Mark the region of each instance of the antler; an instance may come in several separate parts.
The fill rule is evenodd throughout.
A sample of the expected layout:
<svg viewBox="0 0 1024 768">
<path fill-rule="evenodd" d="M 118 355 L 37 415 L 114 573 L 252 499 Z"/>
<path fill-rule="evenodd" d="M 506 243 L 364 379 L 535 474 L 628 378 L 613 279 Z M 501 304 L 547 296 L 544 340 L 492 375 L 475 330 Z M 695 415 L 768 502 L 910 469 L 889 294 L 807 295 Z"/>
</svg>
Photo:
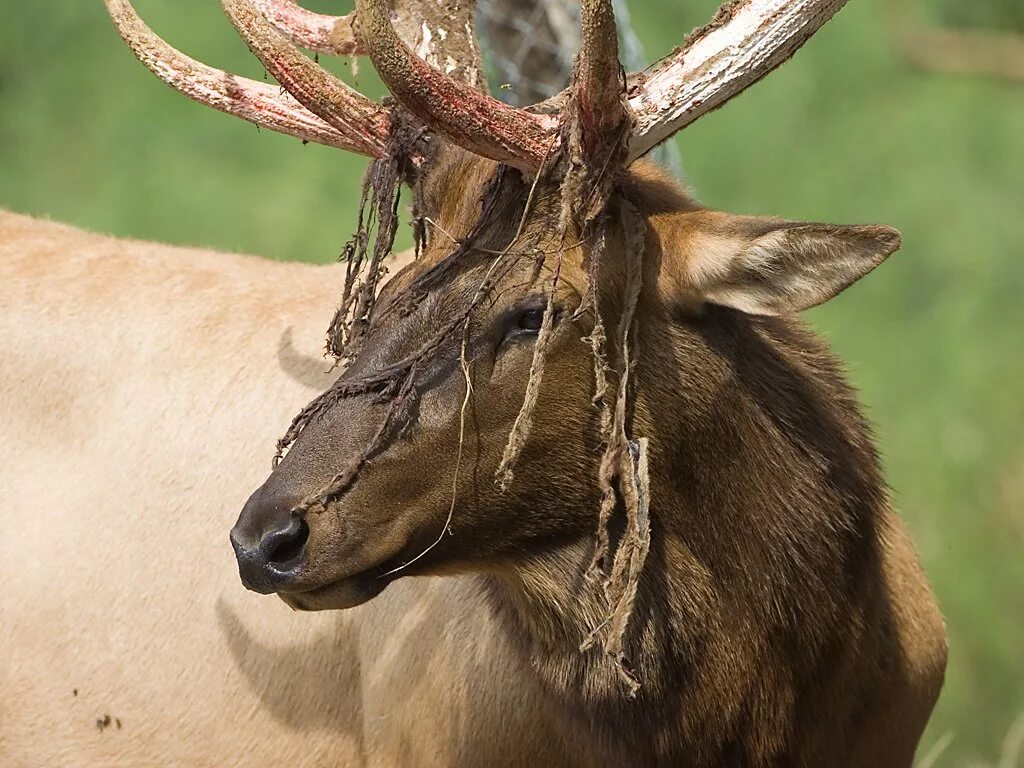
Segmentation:
<svg viewBox="0 0 1024 768">
<path fill-rule="evenodd" d="M 357 0 L 357 12 L 363 44 L 378 73 L 398 101 L 427 125 L 470 151 L 526 170 L 536 170 L 549 146 L 556 123 L 553 118 L 536 115 L 504 104 L 480 91 L 430 67 L 400 40 L 392 24 L 388 7 L 384 0 Z"/>
<path fill-rule="evenodd" d="M 630 145 L 628 161 L 636 159 L 696 119 L 720 106 L 762 78 L 790 58 L 818 29 L 841 9 L 847 0 L 733 0 L 722 6 L 710 24 L 695 33 L 648 77 L 638 92 L 628 100 L 637 119 Z"/>
<path fill-rule="evenodd" d="M 507 106 L 477 89 L 483 82 L 473 31 L 472 5 L 466 0 L 357 0 L 358 40 L 351 17 L 329 17 L 303 10 L 291 0 L 222 0 L 229 17 L 266 67 L 304 108 L 269 86 L 209 68 L 170 47 L 145 26 L 127 0 L 105 0 L 123 37 L 146 66 L 184 95 L 280 132 L 374 156 L 384 154 L 390 111 L 371 102 L 306 58 L 285 37 L 316 50 L 365 51 L 397 100 L 430 127 L 466 149 L 527 171 L 535 171 L 558 140 L 559 118 Z M 633 161 L 686 125 L 729 100 L 780 65 L 845 4 L 846 0 L 728 0 L 709 25 L 693 34 L 649 75 L 639 75 L 624 108 L 614 21 L 610 0 L 581 0 L 582 41 L 570 93 L 558 98 L 579 110 L 588 153 L 632 114 L 634 122 L 626 162 Z M 391 2 L 401 5 L 398 32 L 392 22 Z"/>
<path fill-rule="evenodd" d="M 288 40 L 313 48 L 338 53 L 357 52 L 351 17 L 331 17 L 306 11 L 290 0 L 222 0 L 226 12 L 251 49 L 286 90 L 225 72 L 194 60 L 166 43 L 144 23 L 128 0 L 105 0 L 108 11 L 121 35 L 139 60 L 163 81 L 191 99 L 281 133 L 375 157 L 385 155 L 391 110 L 372 102 L 301 54 Z M 471 87 L 484 84 L 480 54 L 475 44 L 472 6 L 463 0 L 451 0 L 443 5 L 434 0 L 400 0 L 403 13 L 399 15 L 402 36 L 416 46 L 417 53 L 444 70 L 447 76 Z"/>
<path fill-rule="evenodd" d="M 348 134 L 339 131 L 303 107 L 287 93 L 282 93 L 278 87 L 231 74 L 208 66 L 191 58 L 172 47 L 152 31 L 140 18 L 128 0 L 106 0 L 106 6 L 120 34 L 139 60 L 163 81 L 182 94 L 196 101 L 274 131 L 306 140 L 351 151 L 379 155 L 383 146 L 383 137 L 379 144 L 380 149 L 370 153 L 364 143 L 353 143 Z"/>
<path fill-rule="evenodd" d="M 379 156 L 383 154 L 390 118 L 389 111 L 366 98 L 301 53 L 282 36 L 258 9 L 254 0 L 222 0 L 222 5 L 228 17 L 251 50 L 281 85 L 309 110 L 320 117 L 348 139 L 356 151 L 366 155 Z"/>
<path fill-rule="evenodd" d="M 254 0 L 261 12 L 287 37 L 295 44 L 320 53 L 335 55 L 351 55 L 364 53 L 357 41 L 353 27 L 354 15 L 333 16 L 316 13 L 300 7 L 292 0 Z"/>
<path fill-rule="evenodd" d="M 843 6 L 847 0 L 731 0 L 721 7 L 712 22 L 692 35 L 650 75 L 637 77 L 641 83 L 627 101 L 636 121 L 626 161 L 630 163 L 695 119 L 718 107 L 778 67 Z M 357 6 L 364 42 L 378 72 L 400 102 L 414 114 L 464 148 L 526 170 L 535 170 L 556 138 L 556 129 L 549 117 L 514 108 L 483 95 L 473 93 L 427 67 L 398 41 L 383 0 L 359 0 Z M 593 127 L 617 125 L 616 89 L 609 82 L 616 55 L 609 29 L 614 29 L 610 6 L 606 0 L 584 0 L 584 46 L 578 60 L 573 88 L 577 103 L 590 114 Z M 564 93 L 549 103 L 566 102 Z"/>
<path fill-rule="evenodd" d="M 473 3 L 459 0 L 442 5 L 435 0 L 392 0 L 388 4 L 393 13 L 395 27 L 400 37 L 411 45 L 418 56 L 434 68 L 474 87 L 483 88 L 485 84 L 482 62 L 474 31 Z M 292 0 L 254 0 L 256 4 L 266 17 L 292 42 L 310 50 L 331 55 L 367 54 L 367 50 L 355 32 L 355 14 L 336 16 L 315 13 L 300 7 Z"/>
<path fill-rule="evenodd" d="M 623 100 L 624 77 L 618 57 L 618 37 L 611 0 L 581 0 L 581 42 L 574 68 L 572 89 L 583 130 L 584 151 L 591 155 L 598 149 L 602 137 L 609 135 L 616 130 L 627 116 Z"/>
</svg>

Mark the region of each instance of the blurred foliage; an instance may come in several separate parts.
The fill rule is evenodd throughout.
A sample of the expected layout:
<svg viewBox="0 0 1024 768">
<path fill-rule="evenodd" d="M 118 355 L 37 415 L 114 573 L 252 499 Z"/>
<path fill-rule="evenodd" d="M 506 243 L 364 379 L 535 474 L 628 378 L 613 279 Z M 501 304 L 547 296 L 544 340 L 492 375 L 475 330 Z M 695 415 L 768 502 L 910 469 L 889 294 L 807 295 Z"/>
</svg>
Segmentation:
<svg viewBox="0 0 1024 768">
<path fill-rule="evenodd" d="M 1024 33 L 1024 3 L 1018 0 L 925 0 L 927 15 L 947 26 L 980 28 L 992 30 L 1015 31 Z"/>
<path fill-rule="evenodd" d="M 688 178 L 706 204 L 733 211 L 842 222 L 884 221 L 902 229 L 905 247 L 880 270 L 810 317 L 846 361 L 875 424 L 896 503 L 908 520 L 948 621 L 952 649 L 946 686 L 923 747 L 950 733 L 955 737 L 937 765 L 965 765 L 994 760 L 1007 729 L 1024 707 L 1024 187 L 1024 86 L 1008 82 L 945 76 L 909 70 L 890 46 L 889 1 L 856 0 L 810 42 L 795 60 L 736 101 L 696 123 L 678 138 Z M 0 0 L 0 205 L 120 235 L 318 261 L 333 259 L 352 230 L 363 159 L 271 134 L 189 102 L 165 88 L 133 60 L 108 22 L 100 0 L 51 0 L 41 3 Z M 211 0 L 137 0 L 140 11 L 160 34 L 199 59 L 257 78 L 264 75 Z M 717 1 L 635 0 L 632 10 L 639 34 L 652 53 L 670 51 L 686 31 L 709 17 Z M 1021 23 L 1020 0 L 987 0 L 1003 24 Z M 980 4 L 931 0 L 952 12 L 971 6 L 969 23 L 981 22 Z M 359 85 L 379 94 L 368 65 L 363 66 Z M 308 2 L 313 10 L 330 11 L 334 2 Z"/>
</svg>

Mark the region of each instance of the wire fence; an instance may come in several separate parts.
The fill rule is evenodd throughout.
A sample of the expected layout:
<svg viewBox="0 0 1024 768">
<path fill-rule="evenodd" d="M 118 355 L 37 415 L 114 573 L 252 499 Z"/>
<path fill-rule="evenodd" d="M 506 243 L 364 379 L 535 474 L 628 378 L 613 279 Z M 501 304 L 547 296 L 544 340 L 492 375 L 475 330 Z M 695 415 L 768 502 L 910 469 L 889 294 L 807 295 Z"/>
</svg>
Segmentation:
<svg viewBox="0 0 1024 768">
<path fill-rule="evenodd" d="M 513 105 L 526 106 L 545 100 L 565 88 L 570 79 L 573 57 L 579 46 L 580 22 L 578 0 L 477 0 L 477 27 L 482 40 L 491 82 L 498 84 L 496 96 Z M 641 69 L 648 64 L 641 43 L 632 26 L 626 0 L 612 0 L 620 35 L 620 56 L 625 67 L 631 71 Z M 670 140 L 652 153 L 654 159 L 682 179 L 682 165 L 676 145 Z"/>
</svg>

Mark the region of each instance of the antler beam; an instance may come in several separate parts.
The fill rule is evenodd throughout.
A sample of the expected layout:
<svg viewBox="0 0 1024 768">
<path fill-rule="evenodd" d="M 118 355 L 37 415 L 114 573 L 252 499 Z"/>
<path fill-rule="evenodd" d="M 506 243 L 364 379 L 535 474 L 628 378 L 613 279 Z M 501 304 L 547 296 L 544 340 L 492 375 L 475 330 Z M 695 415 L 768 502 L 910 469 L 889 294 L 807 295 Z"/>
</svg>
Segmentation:
<svg viewBox="0 0 1024 768">
<path fill-rule="evenodd" d="M 160 79 L 180 93 L 198 102 L 265 128 L 301 139 L 350 151 L 365 152 L 364 146 L 354 144 L 347 135 L 339 131 L 303 107 L 292 97 L 275 86 L 235 75 L 208 66 L 189 57 L 171 46 L 151 30 L 138 15 L 128 0 L 106 0 L 108 11 L 122 37 L 139 60 Z"/>
</svg>

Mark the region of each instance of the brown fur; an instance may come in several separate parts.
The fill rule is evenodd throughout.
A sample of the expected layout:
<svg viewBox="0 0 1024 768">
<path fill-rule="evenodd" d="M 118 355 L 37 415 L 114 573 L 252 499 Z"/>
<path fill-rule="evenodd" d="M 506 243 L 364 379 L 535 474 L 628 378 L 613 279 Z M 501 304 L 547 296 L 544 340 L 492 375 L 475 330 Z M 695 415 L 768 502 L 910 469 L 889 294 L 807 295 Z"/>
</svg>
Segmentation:
<svg viewBox="0 0 1024 768">
<path fill-rule="evenodd" d="M 597 648 L 579 647 L 608 617 L 608 595 L 587 585 L 600 499 L 601 426 L 587 337 L 593 330 L 593 308 L 577 313 L 588 291 L 586 231 L 567 236 L 554 300 L 559 320 L 551 334 L 529 435 L 518 454 L 514 481 L 503 492 L 493 481 L 530 377 L 533 342 L 508 330 L 521 309 L 545 305 L 560 206 L 556 189 L 543 189 L 514 243 L 528 185 L 508 176 L 506 205 L 494 216 L 480 216 L 496 173 L 493 164 L 448 150 L 422 184 L 418 206 L 435 224 L 423 256 L 386 288 L 362 344 L 329 404 L 308 421 L 279 467 L 246 506 L 235 530 L 246 541 L 257 541 L 370 443 L 374 448 L 355 477 L 319 511 L 305 514 L 310 531 L 301 569 L 277 586 L 286 603 L 302 609 L 344 608 L 369 600 L 401 575 L 471 574 L 488 603 L 581 764 L 908 766 L 941 685 L 946 655 L 943 623 L 902 525 L 890 508 L 869 431 L 834 359 L 790 313 L 827 299 L 873 268 L 898 246 L 898 235 L 884 227 L 837 227 L 728 216 L 702 210 L 659 174 L 642 167 L 614 182 L 596 300 L 611 329 L 624 312 L 630 235 L 620 218 L 634 208 L 645 224 L 642 287 L 636 302 L 634 396 L 623 418 L 629 435 L 648 440 L 650 542 L 622 652 L 640 687 L 633 701 L 625 695 L 618 671 Z M 398 437 L 385 446 L 373 441 L 390 414 L 389 396 L 346 387 L 414 356 L 419 397 Z M 454 327 L 468 316 L 471 322 L 468 430 L 459 434 L 465 382 Z M 496 254 L 515 255 L 482 306 L 474 303 Z M 615 552 L 632 535 L 620 501 L 609 513 Z M 409 290 L 423 298 L 407 313 L 388 311 Z M 454 476 L 459 443 L 466 454 Z"/>
</svg>

